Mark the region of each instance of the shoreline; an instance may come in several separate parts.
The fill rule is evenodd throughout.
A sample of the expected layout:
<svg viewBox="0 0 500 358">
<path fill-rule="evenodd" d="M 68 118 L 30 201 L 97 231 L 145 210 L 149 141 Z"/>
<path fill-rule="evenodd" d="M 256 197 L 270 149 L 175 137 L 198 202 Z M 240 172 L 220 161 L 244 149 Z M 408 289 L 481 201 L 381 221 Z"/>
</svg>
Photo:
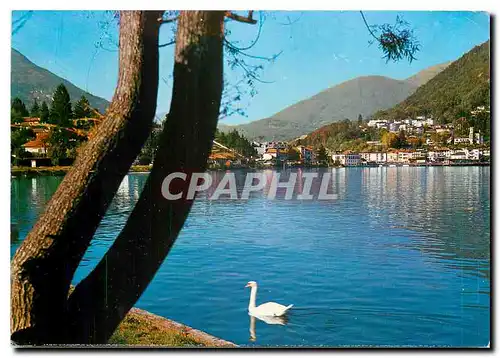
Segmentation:
<svg viewBox="0 0 500 358">
<path fill-rule="evenodd" d="M 465 163 L 441 164 L 426 164 L 422 163 L 416 164 L 409 164 L 397 163 L 389 164 L 369 165 L 347 166 L 315 166 L 293 165 L 286 166 L 285 168 L 340 168 L 376 168 L 383 167 L 387 168 L 400 167 L 451 167 L 474 166 L 491 166 L 490 162 L 478 162 L 474 163 Z M 53 167 L 11 167 L 11 178 L 22 177 L 51 176 L 64 176 L 72 166 L 55 166 Z M 282 169 L 282 166 L 259 167 L 251 168 L 253 167 L 238 166 L 240 167 L 224 168 L 207 168 L 207 170 L 219 170 L 224 171 L 234 169 Z M 146 165 L 139 165 L 131 167 L 128 173 L 149 174 L 151 167 Z"/>
</svg>

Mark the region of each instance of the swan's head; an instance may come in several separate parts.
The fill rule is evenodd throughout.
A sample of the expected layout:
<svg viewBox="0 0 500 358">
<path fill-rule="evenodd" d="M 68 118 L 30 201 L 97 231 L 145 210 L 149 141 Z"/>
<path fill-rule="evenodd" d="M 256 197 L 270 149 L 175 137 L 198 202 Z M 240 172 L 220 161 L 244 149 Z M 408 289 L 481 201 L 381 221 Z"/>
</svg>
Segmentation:
<svg viewBox="0 0 500 358">
<path fill-rule="evenodd" d="M 249 281 L 246 285 L 245 287 L 250 287 L 252 288 L 257 287 L 257 283 L 254 281 Z"/>
</svg>

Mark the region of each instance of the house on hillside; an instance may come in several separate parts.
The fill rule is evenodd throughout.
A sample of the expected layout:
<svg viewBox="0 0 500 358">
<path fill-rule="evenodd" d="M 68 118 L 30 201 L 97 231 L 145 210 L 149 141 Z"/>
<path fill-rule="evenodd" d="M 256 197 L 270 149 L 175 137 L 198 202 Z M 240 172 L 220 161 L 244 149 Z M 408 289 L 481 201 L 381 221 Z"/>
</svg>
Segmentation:
<svg viewBox="0 0 500 358">
<path fill-rule="evenodd" d="M 38 132 L 40 133 L 36 133 L 36 138 L 22 145 L 22 146 L 25 150 L 26 151 L 34 155 L 35 156 L 45 156 L 47 153 L 47 148 L 46 141 L 48 137 L 49 134 L 46 132 Z"/>
<path fill-rule="evenodd" d="M 22 125 L 25 126 L 36 126 L 40 124 L 40 118 L 36 117 L 24 117 L 23 120 Z"/>
</svg>

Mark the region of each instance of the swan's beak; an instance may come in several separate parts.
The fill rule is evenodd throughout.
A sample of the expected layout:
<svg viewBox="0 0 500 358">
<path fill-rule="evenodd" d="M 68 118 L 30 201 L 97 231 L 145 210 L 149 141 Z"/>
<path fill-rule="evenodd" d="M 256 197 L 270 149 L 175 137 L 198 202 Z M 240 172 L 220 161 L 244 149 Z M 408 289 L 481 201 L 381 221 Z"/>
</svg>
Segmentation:
<svg viewBox="0 0 500 358">
<path fill-rule="evenodd" d="M 251 285 L 247 284 L 246 283 L 245 288 L 250 287 L 250 286 Z"/>
</svg>

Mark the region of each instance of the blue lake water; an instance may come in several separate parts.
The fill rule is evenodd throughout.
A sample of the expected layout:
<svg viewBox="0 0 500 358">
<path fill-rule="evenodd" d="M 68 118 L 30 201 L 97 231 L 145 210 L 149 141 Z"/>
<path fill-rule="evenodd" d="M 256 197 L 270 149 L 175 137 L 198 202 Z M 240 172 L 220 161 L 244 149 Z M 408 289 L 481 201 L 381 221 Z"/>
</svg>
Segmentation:
<svg viewBox="0 0 500 358">
<path fill-rule="evenodd" d="M 136 306 L 242 345 L 273 346 L 486 346 L 490 339 L 490 167 L 405 167 L 401 168 L 362 168 L 330 169 L 334 179 L 331 190 L 338 195 L 338 199 L 324 201 L 268 200 L 264 192 L 245 201 L 223 200 L 209 201 L 204 194 L 198 198 L 182 231 L 170 254 Z M 75 284 L 90 271 L 114 240 L 139 196 L 148 174 L 130 174 L 124 180 L 74 278 Z M 31 228 L 62 177 L 40 177 L 31 179 L 11 179 L 11 225 L 19 239 L 11 241 L 11 255 Z M 249 291 L 243 287 L 250 279 L 259 283 L 257 304 L 270 301 L 294 305 L 286 325 L 273 325 L 257 320 L 253 328 L 247 312 Z M 245 171 L 235 171 L 239 184 L 244 177 Z"/>
</svg>

